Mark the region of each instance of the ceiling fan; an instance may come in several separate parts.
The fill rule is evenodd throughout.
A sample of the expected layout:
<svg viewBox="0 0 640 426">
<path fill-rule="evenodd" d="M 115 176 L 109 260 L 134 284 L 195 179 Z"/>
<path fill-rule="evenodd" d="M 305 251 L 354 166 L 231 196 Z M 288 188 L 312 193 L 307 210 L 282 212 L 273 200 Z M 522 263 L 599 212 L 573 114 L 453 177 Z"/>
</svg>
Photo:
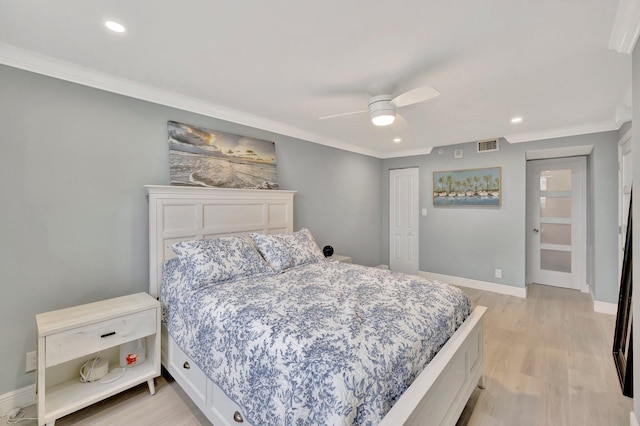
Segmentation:
<svg viewBox="0 0 640 426">
<path fill-rule="evenodd" d="M 399 94 L 395 95 L 396 85 L 385 83 L 375 83 L 368 88 L 368 93 L 371 96 L 368 103 L 368 109 L 319 117 L 320 120 L 367 112 L 370 113 L 372 123 L 377 126 L 388 126 L 392 124 L 396 121 L 396 117 L 400 117 L 400 121 L 404 121 L 396 109 L 428 100 L 441 95 L 438 91 L 430 86 L 426 85 L 414 88 Z"/>
</svg>

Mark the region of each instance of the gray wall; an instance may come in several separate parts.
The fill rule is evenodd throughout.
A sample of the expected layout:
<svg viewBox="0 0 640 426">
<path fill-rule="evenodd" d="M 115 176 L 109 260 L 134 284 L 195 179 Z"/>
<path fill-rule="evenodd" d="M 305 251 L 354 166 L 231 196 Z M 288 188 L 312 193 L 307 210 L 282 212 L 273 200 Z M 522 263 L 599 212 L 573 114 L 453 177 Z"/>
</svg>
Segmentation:
<svg viewBox="0 0 640 426">
<path fill-rule="evenodd" d="M 355 262 L 371 266 L 381 263 L 380 209 L 381 193 L 376 183 L 381 181 L 381 160 L 347 152 L 77 85 L 0 65 L 0 122 L 2 130 L 0 165 L 0 200 L 0 283 L 2 290 L 0 301 L 0 394 L 34 383 L 35 373 L 24 374 L 24 353 L 35 349 L 35 314 L 91 301 L 148 290 L 148 207 L 143 188 L 143 184 L 169 184 L 166 121 L 173 120 L 275 141 L 281 188 L 298 190 L 294 200 L 295 228 L 309 227 L 320 245 L 332 244 L 337 252 L 352 256 Z"/>
<path fill-rule="evenodd" d="M 590 271 L 597 301 L 617 302 L 617 132 L 511 145 L 501 140 L 500 153 L 476 154 L 474 144 L 436 148 L 431 155 L 381 160 L 303 141 L 57 80 L 0 65 L 0 121 L 3 132 L 0 169 L 2 209 L 0 219 L 0 331 L 0 394 L 34 383 L 34 374 L 24 372 L 24 353 L 35 349 L 35 313 L 145 290 L 148 285 L 148 223 L 143 184 L 168 184 L 167 119 L 276 141 L 280 187 L 295 190 L 295 228 L 309 227 L 320 245 L 331 244 L 338 253 L 352 256 L 355 262 L 370 266 L 388 262 L 388 169 L 419 165 L 421 206 L 428 209 L 428 217 L 421 217 L 420 270 L 521 287 L 525 285 L 525 150 L 558 146 L 592 144 L 596 146 L 589 160 L 591 199 L 589 217 Z M 432 208 L 431 194 L 433 170 L 502 166 L 504 198 L 502 207 L 481 209 Z M 454 148 L 464 148 L 464 159 L 452 159 Z M 493 278 L 495 267 L 503 269 L 503 279 Z"/>
<path fill-rule="evenodd" d="M 588 160 L 589 186 L 587 224 L 591 237 L 588 241 L 590 259 L 587 267 L 596 300 L 617 303 L 617 132 L 602 133 L 516 144 L 510 144 L 501 139 L 499 152 L 477 154 L 475 143 L 434 148 L 431 154 L 427 155 L 384 160 L 382 182 L 382 234 L 383 260 L 388 264 L 388 169 L 416 166 L 420 167 L 420 207 L 428 209 L 428 215 L 420 218 L 420 270 L 524 288 L 526 279 L 526 151 L 566 146 L 594 145 L 594 149 Z M 485 208 L 434 207 L 432 199 L 432 176 L 435 171 L 490 167 L 502 166 L 503 199 L 501 208 Z M 454 149 L 464 149 L 463 159 L 453 159 Z M 503 279 L 494 278 L 495 268 L 502 269 Z"/>
</svg>

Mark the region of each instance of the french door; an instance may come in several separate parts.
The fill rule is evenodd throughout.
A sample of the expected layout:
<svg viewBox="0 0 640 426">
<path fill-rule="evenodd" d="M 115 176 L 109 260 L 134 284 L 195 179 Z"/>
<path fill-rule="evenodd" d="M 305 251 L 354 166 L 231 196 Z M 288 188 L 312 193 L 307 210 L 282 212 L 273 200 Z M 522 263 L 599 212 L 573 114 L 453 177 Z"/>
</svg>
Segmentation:
<svg viewBox="0 0 640 426">
<path fill-rule="evenodd" d="M 529 282 L 537 283 L 586 291 L 586 157 L 572 157 L 566 158 L 528 161 L 528 168 L 528 256 Z"/>
</svg>

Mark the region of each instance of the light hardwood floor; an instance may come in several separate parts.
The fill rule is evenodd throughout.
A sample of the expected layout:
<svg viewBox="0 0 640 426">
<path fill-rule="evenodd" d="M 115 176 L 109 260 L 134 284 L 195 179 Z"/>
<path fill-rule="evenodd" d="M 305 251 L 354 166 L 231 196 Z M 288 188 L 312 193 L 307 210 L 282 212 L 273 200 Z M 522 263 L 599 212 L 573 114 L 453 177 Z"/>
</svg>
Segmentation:
<svg viewBox="0 0 640 426">
<path fill-rule="evenodd" d="M 576 291 L 538 285 L 530 285 L 526 299 L 465 288 L 474 305 L 479 304 L 489 308 L 485 317 L 485 390 L 475 390 L 460 419 L 457 426 L 500 426 L 533 425 L 628 426 L 633 400 L 622 395 L 611 355 L 615 318 L 609 315 L 594 313 L 590 296 Z M 210 424 L 174 381 L 162 377 L 157 380 L 157 394 L 150 397 L 146 385 L 142 385 L 57 421 L 56 426 L 79 425 L 206 425 Z M 35 416 L 35 406 L 26 408 L 26 416 Z M 36 421 L 24 421 L 21 425 L 36 425 Z"/>
<path fill-rule="evenodd" d="M 589 295 L 578 291 L 539 285 L 529 285 L 527 299 L 495 294 L 471 289 L 464 289 L 474 303 L 489 307 L 485 319 L 485 390 L 475 390 L 460 419 L 458 426 L 501 425 L 562 425 L 629 426 L 629 416 L 633 403 L 632 399 L 622 395 L 612 355 L 615 316 L 593 312 L 593 304 Z"/>
</svg>

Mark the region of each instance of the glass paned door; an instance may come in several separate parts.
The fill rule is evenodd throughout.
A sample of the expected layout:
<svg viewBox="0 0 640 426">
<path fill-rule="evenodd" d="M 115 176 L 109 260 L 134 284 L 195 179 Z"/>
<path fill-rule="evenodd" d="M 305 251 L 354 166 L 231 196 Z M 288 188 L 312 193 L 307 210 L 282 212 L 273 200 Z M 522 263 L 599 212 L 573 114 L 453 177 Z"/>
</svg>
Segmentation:
<svg viewBox="0 0 640 426">
<path fill-rule="evenodd" d="M 586 160 L 584 156 L 567 159 L 540 160 L 528 162 L 529 202 L 528 211 L 528 245 L 529 249 L 528 268 L 530 282 L 579 289 L 583 286 L 586 260 L 585 241 L 585 212 Z"/>
</svg>

